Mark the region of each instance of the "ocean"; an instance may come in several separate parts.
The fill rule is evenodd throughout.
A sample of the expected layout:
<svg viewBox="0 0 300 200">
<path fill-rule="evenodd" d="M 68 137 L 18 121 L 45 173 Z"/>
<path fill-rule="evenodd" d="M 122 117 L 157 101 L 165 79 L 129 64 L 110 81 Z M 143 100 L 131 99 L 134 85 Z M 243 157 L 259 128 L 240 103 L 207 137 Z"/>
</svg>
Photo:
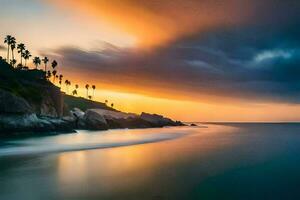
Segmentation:
<svg viewBox="0 0 300 200">
<path fill-rule="evenodd" d="M 151 129 L 117 130 L 101 131 L 97 132 L 79 131 L 75 134 L 66 134 L 51 136 L 4 140 L 0 144 L 0 200 L 50 199 L 118 200 L 130 199 L 128 200 L 201 199 L 300 199 L 300 124 L 294 123 L 208 123 L 201 124 L 197 127 L 171 127 Z"/>
</svg>

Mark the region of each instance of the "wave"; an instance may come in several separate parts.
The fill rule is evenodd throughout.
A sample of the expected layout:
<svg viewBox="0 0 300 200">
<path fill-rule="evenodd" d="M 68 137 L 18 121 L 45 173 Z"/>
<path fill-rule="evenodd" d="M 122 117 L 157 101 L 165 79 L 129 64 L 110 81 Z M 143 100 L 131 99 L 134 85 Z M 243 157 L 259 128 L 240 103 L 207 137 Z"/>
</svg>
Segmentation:
<svg viewBox="0 0 300 200">
<path fill-rule="evenodd" d="M 7 142 L 5 147 L 0 148 L 0 157 L 9 156 L 26 155 L 35 154 L 52 153 L 65 152 L 86 150 L 99 149 L 119 147 L 135 145 L 144 144 L 176 139 L 185 136 L 188 132 L 183 130 L 179 131 L 176 131 L 172 129 L 166 129 L 164 130 L 160 130 L 154 134 L 153 131 L 155 130 L 119 130 L 104 132 L 93 132 L 81 131 L 77 134 L 73 134 L 53 136 L 38 138 L 34 138 Z"/>
</svg>

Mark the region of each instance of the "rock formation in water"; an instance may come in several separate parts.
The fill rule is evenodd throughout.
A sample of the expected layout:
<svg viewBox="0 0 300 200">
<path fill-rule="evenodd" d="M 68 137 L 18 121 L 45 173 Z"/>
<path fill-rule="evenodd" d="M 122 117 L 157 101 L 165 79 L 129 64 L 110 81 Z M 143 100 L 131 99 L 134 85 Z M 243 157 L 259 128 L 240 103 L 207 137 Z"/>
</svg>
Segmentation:
<svg viewBox="0 0 300 200">
<path fill-rule="evenodd" d="M 71 111 L 72 116 L 78 129 L 99 130 L 113 129 L 120 128 L 149 128 L 169 126 L 180 126 L 184 125 L 183 123 L 166 118 L 160 115 L 144 113 L 140 115 L 130 113 L 126 113 L 118 111 L 113 111 L 102 109 L 89 109 L 85 112 L 81 111 L 77 108 Z"/>
</svg>

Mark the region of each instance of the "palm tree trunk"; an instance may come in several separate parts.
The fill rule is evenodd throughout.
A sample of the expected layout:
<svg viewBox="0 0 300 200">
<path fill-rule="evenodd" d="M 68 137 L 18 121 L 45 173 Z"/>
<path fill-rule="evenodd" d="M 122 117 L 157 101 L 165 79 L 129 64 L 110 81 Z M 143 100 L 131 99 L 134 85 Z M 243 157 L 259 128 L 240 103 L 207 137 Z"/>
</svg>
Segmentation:
<svg viewBox="0 0 300 200">
<path fill-rule="evenodd" d="M 9 44 L 8 44 L 7 57 L 7 63 L 9 63 L 9 53 L 10 47 L 9 49 Z"/>
<path fill-rule="evenodd" d="M 45 73 L 47 70 L 47 65 L 45 63 Z"/>
<path fill-rule="evenodd" d="M 14 60 L 14 51 L 12 49 L 12 60 Z M 16 64 L 13 64 L 13 68 L 14 66 Z"/>
<path fill-rule="evenodd" d="M 27 67 L 27 59 L 25 59 L 25 67 Z M 22 65 L 22 62 L 21 63 Z"/>
<path fill-rule="evenodd" d="M 21 64 L 22 66 L 22 51 L 21 53 L 21 58 L 20 56 Z"/>
</svg>

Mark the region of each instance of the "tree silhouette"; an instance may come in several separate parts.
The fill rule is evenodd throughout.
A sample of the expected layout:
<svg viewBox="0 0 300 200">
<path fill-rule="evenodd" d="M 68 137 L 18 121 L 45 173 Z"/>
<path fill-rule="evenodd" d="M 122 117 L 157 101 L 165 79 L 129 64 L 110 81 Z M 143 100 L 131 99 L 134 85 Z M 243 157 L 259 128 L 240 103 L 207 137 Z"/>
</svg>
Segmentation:
<svg viewBox="0 0 300 200">
<path fill-rule="evenodd" d="M 7 63 L 9 63 L 9 59 L 10 55 L 9 57 L 10 53 L 9 55 L 10 51 L 10 46 L 12 42 L 13 38 L 11 35 L 7 35 L 4 40 L 4 43 L 8 44 L 7 45 L 7 61 L 6 59 Z"/>
<path fill-rule="evenodd" d="M 77 90 L 76 89 L 72 91 L 72 95 L 75 96 L 77 95 Z"/>
<path fill-rule="evenodd" d="M 108 100 L 105 100 L 105 104 L 108 104 Z"/>
<path fill-rule="evenodd" d="M 92 98 L 91 94 L 90 96 L 89 94 L 88 99 L 91 100 Z"/>
<path fill-rule="evenodd" d="M 60 76 L 59 74 L 59 82 L 61 88 L 61 86 L 63 77 L 62 73 Z"/>
<path fill-rule="evenodd" d="M 88 92 L 89 88 L 89 84 L 86 84 L 85 87 L 87 91 L 87 95 L 86 95 L 88 99 L 89 95 Z"/>
<path fill-rule="evenodd" d="M 57 72 L 58 71 L 54 70 L 52 72 L 53 78 L 53 82 L 55 85 L 55 80 Z"/>
<path fill-rule="evenodd" d="M 46 57 L 45 56 L 42 60 L 44 64 L 44 70 L 46 73 L 47 69 L 47 64 L 49 61 L 50 60 Z"/>
<path fill-rule="evenodd" d="M 21 43 L 17 45 L 18 53 L 20 53 L 20 57 L 21 65 L 23 65 L 22 60 L 24 53 L 24 52 L 26 48 L 24 44 L 22 43 Z"/>
<path fill-rule="evenodd" d="M 51 64 L 51 65 L 53 69 L 54 70 L 57 66 L 58 64 L 56 60 L 54 60 Z"/>
<path fill-rule="evenodd" d="M 46 78 L 49 80 L 51 77 L 51 71 L 49 69 L 47 72 Z"/>
<path fill-rule="evenodd" d="M 12 59 L 10 62 L 10 64 L 14 67 L 17 61 L 15 60 L 17 59 Z"/>
<path fill-rule="evenodd" d="M 79 86 L 77 83 L 75 86 L 76 90 L 80 87 Z"/>
<path fill-rule="evenodd" d="M 65 81 L 66 88 L 66 92 L 68 95 L 69 91 L 69 87 L 71 84 L 72 83 L 68 80 Z"/>
<path fill-rule="evenodd" d="M 96 86 L 94 85 L 92 85 L 93 92 L 93 96 L 92 96 L 94 99 L 95 93 Z"/>
<path fill-rule="evenodd" d="M 33 62 L 36 68 L 37 70 L 38 68 L 38 67 L 41 63 L 41 59 L 38 57 L 34 57 Z"/>
<path fill-rule="evenodd" d="M 11 47 L 12 57 L 12 61 L 15 61 L 15 62 L 11 62 L 14 63 L 13 66 L 13 68 L 16 63 L 16 61 L 14 56 L 14 50 L 16 47 L 16 40 L 13 36 L 11 39 L 10 49 Z"/>
<path fill-rule="evenodd" d="M 111 103 L 111 107 L 113 108 L 114 107 L 114 103 Z"/>
<path fill-rule="evenodd" d="M 25 63 L 25 67 L 27 67 L 27 59 L 28 61 L 31 56 L 32 56 L 31 53 L 27 50 L 25 50 L 22 54 L 23 59 L 24 57 Z"/>
</svg>

